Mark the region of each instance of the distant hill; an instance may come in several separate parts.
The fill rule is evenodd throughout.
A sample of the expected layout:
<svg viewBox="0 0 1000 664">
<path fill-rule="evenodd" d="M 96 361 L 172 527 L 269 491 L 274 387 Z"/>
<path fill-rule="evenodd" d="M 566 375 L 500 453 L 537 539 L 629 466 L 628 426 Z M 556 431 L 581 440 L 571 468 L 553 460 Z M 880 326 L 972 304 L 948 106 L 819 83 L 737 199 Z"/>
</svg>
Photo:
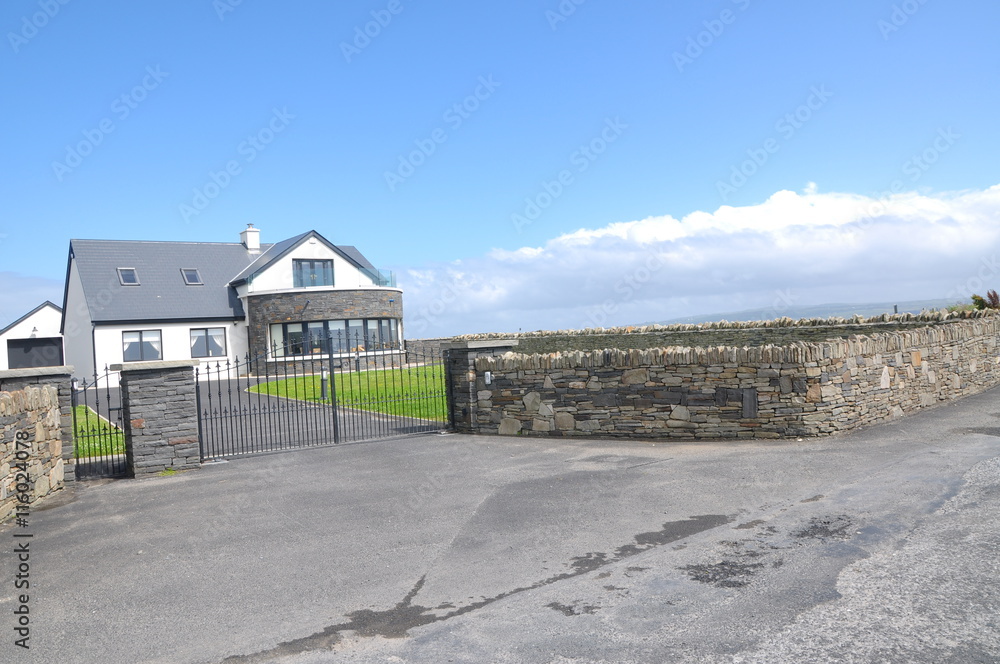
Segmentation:
<svg viewBox="0 0 1000 664">
<path fill-rule="evenodd" d="M 851 317 L 855 315 L 870 317 L 894 312 L 894 305 L 898 307 L 898 313 L 919 313 L 924 310 L 938 310 L 955 304 L 954 300 L 939 299 L 890 303 L 849 304 L 841 303 L 801 306 L 791 306 L 778 313 L 777 317 L 786 317 L 794 319 L 807 318 Z M 736 312 L 716 313 L 692 316 L 655 322 L 658 324 L 693 324 L 722 321 L 741 321 L 768 320 L 776 317 L 775 308 L 744 309 Z"/>
</svg>

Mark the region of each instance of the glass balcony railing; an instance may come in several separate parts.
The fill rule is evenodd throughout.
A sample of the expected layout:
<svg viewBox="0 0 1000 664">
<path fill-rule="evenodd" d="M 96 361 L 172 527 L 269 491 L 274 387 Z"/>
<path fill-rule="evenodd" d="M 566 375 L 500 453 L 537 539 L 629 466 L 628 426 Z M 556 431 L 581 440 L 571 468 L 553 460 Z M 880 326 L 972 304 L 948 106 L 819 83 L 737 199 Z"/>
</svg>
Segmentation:
<svg viewBox="0 0 1000 664">
<path fill-rule="evenodd" d="M 362 272 L 371 279 L 374 285 L 382 287 L 396 287 L 396 279 L 394 273 L 388 270 L 374 269 L 363 269 Z"/>
</svg>

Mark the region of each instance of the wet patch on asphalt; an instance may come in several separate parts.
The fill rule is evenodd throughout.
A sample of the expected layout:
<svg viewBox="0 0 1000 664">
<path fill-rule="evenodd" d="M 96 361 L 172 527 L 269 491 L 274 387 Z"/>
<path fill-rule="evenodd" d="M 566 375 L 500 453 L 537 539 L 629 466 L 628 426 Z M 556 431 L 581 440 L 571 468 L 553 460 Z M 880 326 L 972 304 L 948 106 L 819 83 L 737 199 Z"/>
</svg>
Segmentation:
<svg viewBox="0 0 1000 664">
<path fill-rule="evenodd" d="M 851 535 L 850 531 L 853 527 L 853 522 L 847 515 L 838 515 L 823 517 L 813 517 L 807 527 L 793 533 L 796 538 L 829 539 L 849 539 Z"/>
<path fill-rule="evenodd" d="M 602 607 L 591 605 L 581 605 L 582 600 L 578 600 L 571 605 L 567 605 L 556 602 L 549 603 L 546 606 L 562 613 L 567 617 L 588 614 L 593 614 Z"/>
<path fill-rule="evenodd" d="M 979 427 L 977 428 L 961 428 L 952 430 L 952 433 L 973 433 L 1000 437 L 1000 427 Z"/>
<path fill-rule="evenodd" d="M 803 545 L 807 539 L 822 542 L 833 540 L 846 540 L 853 536 L 855 522 L 849 517 L 843 514 L 811 518 L 807 525 L 789 533 L 793 539 L 780 538 L 777 529 L 772 526 L 765 526 L 761 519 L 736 526 L 733 530 L 748 530 L 757 526 L 757 537 L 738 540 L 723 540 L 718 542 L 724 553 L 720 558 L 710 563 L 688 565 L 678 568 L 695 581 L 721 588 L 744 588 L 750 584 L 754 576 L 768 568 L 779 569 L 784 563 L 784 557 L 775 556 L 776 552 Z"/>
<path fill-rule="evenodd" d="M 633 543 L 618 547 L 613 555 L 603 552 L 592 552 L 573 558 L 569 563 L 570 571 L 555 575 L 528 586 L 516 588 L 454 609 L 444 614 L 434 613 L 434 609 L 412 603 L 424 584 L 426 576 L 422 576 L 402 600 L 390 609 L 379 611 L 364 609 L 345 614 L 349 621 L 329 626 L 313 635 L 282 643 L 271 649 L 247 655 L 234 655 L 222 661 L 234 664 L 245 664 L 269 662 L 280 656 L 292 655 L 315 650 L 329 650 L 341 641 L 342 632 L 352 632 L 355 636 L 370 637 L 401 638 L 407 636 L 410 629 L 464 615 L 516 594 L 540 588 L 590 572 L 603 566 L 623 560 L 649 550 L 732 522 L 734 517 L 723 515 L 702 515 L 679 521 L 663 523 L 661 530 L 635 534 Z M 649 567 L 627 567 L 625 573 L 644 571 Z M 601 607 L 587 606 L 582 608 L 581 613 L 592 613 Z M 549 608 L 563 610 L 550 604 Z"/>
<path fill-rule="evenodd" d="M 678 568 L 686 572 L 692 580 L 725 588 L 739 588 L 747 586 L 750 582 L 750 577 L 764 567 L 764 563 L 745 563 L 724 560 L 713 564 L 691 565 Z"/>
</svg>

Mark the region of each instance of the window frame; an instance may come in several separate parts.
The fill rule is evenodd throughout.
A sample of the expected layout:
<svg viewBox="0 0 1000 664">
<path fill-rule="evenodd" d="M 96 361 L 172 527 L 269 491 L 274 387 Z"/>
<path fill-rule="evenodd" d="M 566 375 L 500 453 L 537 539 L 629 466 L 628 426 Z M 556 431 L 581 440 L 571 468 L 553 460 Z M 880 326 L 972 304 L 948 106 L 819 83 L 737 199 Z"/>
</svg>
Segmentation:
<svg viewBox="0 0 1000 664">
<path fill-rule="evenodd" d="M 274 358 L 289 358 L 302 357 L 317 354 L 326 355 L 325 350 L 317 353 L 305 351 L 311 348 L 318 348 L 314 339 L 316 334 L 310 332 L 322 324 L 321 338 L 332 338 L 334 342 L 333 356 L 342 356 L 361 353 L 393 351 L 401 349 L 403 341 L 398 337 L 399 320 L 394 318 L 366 318 L 362 319 L 332 319 L 326 320 L 274 322 L 268 325 L 269 355 Z M 356 334 L 352 342 L 350 335 L 353 330 Z M 389 339 L 385 339 L 384 331 L 388 331 Z M 289 326 L 299 328 L 289 332 Z"/>
<path fill-rule="evenodd" d="M 204 282 L 200 274 L 199 268 L 179 268 L 185 285 L 190 286 L 197 286 L 204 285 Z M 192 281 L 188 279 L 188 272 L 193 272 L 197 280 L 198 281 Z"/>
<path fill-rule="evenodd" d="M 137 269 L 133 267 L 118 267 L 116 269 L 120 285 L 125 286 L 137 286 L 141 285 L 138 275 Z M 126 272 L 131 272 L 135 280 L 134 282 L 127 281 L 123 276 Z"/>
<path fill-rule="evenodd" d="M 293 288 L 307 288 L 334 287 L 336 282 L 333 259 L 292 259 L 293 271 Z M 306 276 L 307 273 L 306 264 L 309 264 L 308 273 L 311 277 L 321 276 L 320 282 L 325 282 L 327 277 L 329 277 L 329 283 L 307 283 Z M 318 267 L 317 268 L 317 264 L 322 264 Z"/>
<path fill-rule="evenodd" d="M 228 357 L 228 345 L 226 327 L 207 327 L 203 328 L 189 328 L 189 344 L 192 359 L 208 359 L 222 357 Z M 209 344 L 210 334 L 212 330 L 222 331 L 222 353 L 218 355 L 210 354 L 211 348 Z M 207 354 L 203 355 L 195 355 L 195 346 L 191 343 L 192 335 L 196 332 L 204 332 L 206 349 Z"/>
<path fill-rule="evenodd" d="M 145 330 L 122 330 L 122 358 L 123 363 L 134 362 L 138 362 L 161 361 L 163 357 L 163 340 L 162 329 L 149 329 Z M 149 358 L 143 357 L 143 348 L 146 343 L 144 335 L 154 333 L 158 336 L 159 348 L 158 353 L 159 357 L 153 358 Z M 136 359 L 126 359 L 126 344 L 124 336 L 127 334 L 139 334 L 139 340 L 138 342 L 140 358 Z M 153 342 L 148 342 L 151 346 Z"/>
</svg>

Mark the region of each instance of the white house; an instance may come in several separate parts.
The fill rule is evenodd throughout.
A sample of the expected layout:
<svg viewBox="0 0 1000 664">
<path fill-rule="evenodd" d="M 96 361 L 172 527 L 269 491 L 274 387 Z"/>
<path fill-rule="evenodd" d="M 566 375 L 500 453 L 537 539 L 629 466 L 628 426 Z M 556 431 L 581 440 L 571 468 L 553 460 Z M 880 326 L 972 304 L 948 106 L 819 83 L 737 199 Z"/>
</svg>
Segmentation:
<svg viewBox="0 0 1000 664">
<path fill-rule="evenodd" d="M 73 239 L 70 243 L 61 329 L 65 340 L 66 363 L 75 366 L 78 376 L 92 375 L 113 364 L 157 360 L 199 359 L 202 363 L 235 362 L 267 353 L 267 361 L 290 362 L 314 352 L 373 353 L 402 347 L 402 295 L 391 274 L 379 271 L 354 247 L 335 245 L 313 230 L 273 244 L 260 244 L 259 231 L 251 225 L 241 233 L 239 243 L 165 242 Z"/>
<path fill-rule="evenodd" d="M 0 370 L 49 366 L 59 366 L 63 364 L 63 340 L 60 334 L 62 310 L 52 302 L 46 301 L 22 317 L 0 330 Z"/>
</svg>

